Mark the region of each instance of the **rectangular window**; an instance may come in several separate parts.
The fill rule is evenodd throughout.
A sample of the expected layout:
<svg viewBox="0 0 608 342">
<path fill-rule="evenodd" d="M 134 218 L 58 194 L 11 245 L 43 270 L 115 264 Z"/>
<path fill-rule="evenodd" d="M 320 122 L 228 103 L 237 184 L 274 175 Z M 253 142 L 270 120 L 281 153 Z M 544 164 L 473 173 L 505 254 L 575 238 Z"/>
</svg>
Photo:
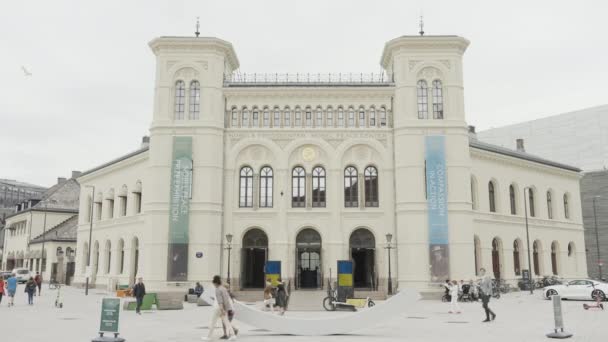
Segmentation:
<svg viewBox="0 0 608 342">
<path fill-rule="evenodd" d="M 247 110 L 243 110 L 242 112 L 242 116 L 241 127 L 245 127 L 245 128 L 249 127 L 249 114 Z"/>
<path fill-rule="evenodd" d="M 238 127 L 238 114 L 236 110 L 232 110 L 231 115 L 231 122 L 232 120 L 231 126 L 234 127 Z"/>
<path fill-rule="evenodd" d="M 344 112 L 340 109 L 338 112 L 338 127 L 344 127 Z"/>
<path fill-rule="evenodd" d="M 121 217 L 126 216 L 127 212 L 127 197 L 125 196 L 121 196 L 119 197 L 120 205 L 120 210 L 119 214 Z"/>
<path fill-rule="evenodd" d="M 259 127 L 259 111 L 255 110 L 254 112 L 253 110 L 252 121 L 252 127 Z"/>
<path fill-rule="evenodd" d="M 284 127 L 291 127 L 291 115 L 290 111 L 285 111 L 284 116 Z"/>
<path fill-rule="evenodd" d="M 370 112 L 370 116 L 369 121 L 370 127 L 375 127 L 376 125 L 376 114 L 375 110 L 371 110 Z"/>
<path fill-rule="evenodd" d="M 350 109 L 348 115 L 348 127 L 354 127 L 355 125 L 355 115 L 354 110 Z"/>
<path fill-rule="evenodd" d="M 264 127 L 270 127 L 270 114 L 268 110 L 264 110 L 263 115 L 263 123 Z"/>
<path fill-rule="evenodd" d="M 333 127 L 333 112 L 332 110 L 328 110 L 327 113 L 327 124 L 326 122 L 327 127 Z"/>
<path fill-rule="evenodd" d="M 294 122 L 295 127 L 299 127 L 298 128 L 302 126 L 302 122 L 301 113 L 298 109 L 295 114 L 295 124 Z"/>
<path fill-rule="evenodd" d="M 306 127 L 312 127 L 312 112 L 309 110 L 307 110 L 305 114 L 306 116 Z"/>
<path fill-rule="evenodd" d="M 279 110 L 275 110 L 274 113 L 274 118 L 273 127 L 281 127 L 280 116 L 280 112 Z"/>
<path fill-rule="evenodd" d="M 317 114 L 316 121 L 316 127 L 323 127 L 323 118 L 322 111 L 320 110 L 318 110 L 316 116 Z"/>
<path fill-rule="evenodd" d="M 113 199 L 109 199 L 108 202 L 108 218 L 110 219 L 114 217 L 114 201 Z"/>
<path fill-rule="evenodd" d="M 139 192 L 135 192 L 133 193 L 134 201 L 134 210 L 135 214 L 137 214 L 141 213 L 141 193 Z"/>
<path fill-rule="evenodd" d="M 362 108 L 359 112 L 359 126 L 360 128 L 364 128 L 366 127 L 365 112 Z"/>
</svg>

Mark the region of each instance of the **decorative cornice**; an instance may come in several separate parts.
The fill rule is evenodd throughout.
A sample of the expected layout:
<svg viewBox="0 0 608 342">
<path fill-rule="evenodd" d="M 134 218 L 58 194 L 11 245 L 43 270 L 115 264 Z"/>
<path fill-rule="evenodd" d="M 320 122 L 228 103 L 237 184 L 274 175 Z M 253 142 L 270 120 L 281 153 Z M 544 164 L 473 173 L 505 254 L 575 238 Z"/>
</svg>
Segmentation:
<svg viewBox="0 0 608 342">
<path fill-rule="evenodd" d="M 238 69 L 239 63 L 236 53 L 231 43 L 215 37 L 161 37 L 153 40 L 148 44 L 155 55 L 165 52 L 174 52 L 178 51 L 187 52 L 211 51 L 220 53 L 224 55 L 232 70 Z"/>
<path fill-rule="evenodd" d="M 465 38 L 457 36 L 401 36 L 386 43 L 380 62 L 383 68 L 387 69 L 390 65 L 390 62 L 393 58 L 395 51 L 402 50 L 412 51 L 415 50 L 428 52 L 429 50 L 449 52 L 455 52 L 462 55 L 466 50 L 470 42 Z M 412 64 L 410 64 L 410 68 L 413 68 Z M 447 64 L 446 67 L 450 68 Z"/>
</svg>

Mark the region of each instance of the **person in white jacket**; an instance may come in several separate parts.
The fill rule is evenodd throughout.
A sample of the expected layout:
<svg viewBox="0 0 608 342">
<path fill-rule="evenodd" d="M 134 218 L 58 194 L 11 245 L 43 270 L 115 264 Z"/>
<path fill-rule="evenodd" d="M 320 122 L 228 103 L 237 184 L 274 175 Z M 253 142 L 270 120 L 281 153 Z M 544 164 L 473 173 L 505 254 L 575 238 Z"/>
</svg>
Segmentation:
<svg viewBox="0 0 608 342">
<path fill-rule="evenodd" d="M 454 280 L 449 287 L 450 295 L 451 296 L 450 309 L 449 313 L 455 313 L 460 314 L 462 311 L 458 302 L 458 299 L 460 287 L 457 282 L 458 281 Z"/>
</svg>

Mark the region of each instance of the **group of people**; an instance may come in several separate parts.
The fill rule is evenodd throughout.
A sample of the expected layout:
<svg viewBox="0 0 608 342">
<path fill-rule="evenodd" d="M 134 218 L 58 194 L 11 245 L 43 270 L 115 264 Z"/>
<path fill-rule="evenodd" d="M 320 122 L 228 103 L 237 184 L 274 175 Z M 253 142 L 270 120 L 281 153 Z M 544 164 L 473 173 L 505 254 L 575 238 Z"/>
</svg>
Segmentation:
<svg viewBox="0 0 608 342">
<path fill-rule="evenodd" d="M 3 296 L 8 295 L 8 306 L 10 307 L 14 306 L 14 298 L 17 291 L 18 281 L 15 274 L 13 274 L 5 281 L 4 279 L 0 279 L 0 305 L 2 302 Z M 42 276 L 37 272 L 35 277 L 30 277 L 27 281 L 25 285 L 25 292 L 28 296 L 28 305 L 33 305 L 33 298 L 36 294 L 36 289 L 38 289 L 38 295 L 41 296 Z"/>
<path fill-rule="evenodd" d="M 284 283 L 281 278 L 278 278 L 276 288 L 273 286 L 270 278 L 266 280 L 266 285 L 264 289 L 264 308 L 274 312 L 274 307 L 277 307 L 280 315 L 284 315 L 287 308 L 288 302 L 288 296 L 286 288 Z"/>
<path fill-rule="evenodd" d="M 479 295 L 482 301 L 482 306 L 484 310 L 486 317 L 482 322 L 488 322 L 492 321 L 496 318 L 496 314 L 489 308 L 489 303 L 493 289 L 491 277 L 487 274 L 485 269 L 481 267 L 480 272 L 481 277 L 479 287 Z M 446 280 L 444 286 L 446 289 L 446 293 L 450 298 L 450 308 L 449 313 L 461 314 L 462 310 L 458 301 L 459 295 L 462 290 L 462 286 L 465 282 L 461 280 L 460 284 L 455 280 Z M 473 284 L 471 280 L 469 284 Z"/>
</svg>

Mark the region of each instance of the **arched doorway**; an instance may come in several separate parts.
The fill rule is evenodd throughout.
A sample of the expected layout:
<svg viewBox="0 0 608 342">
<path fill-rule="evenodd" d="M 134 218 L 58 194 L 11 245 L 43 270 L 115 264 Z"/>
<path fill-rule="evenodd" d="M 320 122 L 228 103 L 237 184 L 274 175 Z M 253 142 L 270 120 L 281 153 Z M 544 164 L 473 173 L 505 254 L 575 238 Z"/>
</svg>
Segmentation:
<svg viewBox="0 0 608 342">
<path fill-rule="evenodd" d="M 351 234 L 349 242 L 350 248 L 350 255 L 353 262 L 353 272 L 354 288 L 368 288 L 373 290 L 376 284 L 375 263 L 375 239 L 372 233 L 367 229 L 361 228 L 356 230 Z"/>
<path fill-rule="evenodd" d="M 130 284 L 134 284 L 135 282 L 135 278 L 137 277 L 139 268 L 138 266 L 139 258 L 139 241 L 137 237 L 132 238 L 131 247 L 131 255 L 130 262 L 131 260 L 129 278 Z"/>
<path fill-rule="evenodd" d="M 501 260 L 500 253 L 502 248 L 502 244 L 500 240 L 498 238 L 494 238 L 492 241 L 492 261 L 493 271 L 495 279 L 501 279 Z"/>
<path fill-rule="evenodd" d="M 482 267 L 481 254 L 481 243 L 479 238 L 476 234 L 474 237 L 474 250 L 475 270 L 475 274 L 479 276 L 479 272 Z"/>
<path fill-rule="evenodd" d="M 241 254 L 241 288 L 263 288 L 265 284 L 264 276 L 265 276 L 264 268 L 267 260 L 268 250 L 268 236 L 260 229 L 255 228 L 250 230 L 244 235 L 243 240 Z"/>
<path fill-rule="evenodd" d="M 541 257 L 540 253 L 542 252 L 542 248 L 540 242 L 541 241 L 535 240 L 533 243 L 533 261 L 534 273 L 536 276 L 540 276 L 542 271 L 540 268 L 540 261 Z"/>
<path fill-rule="evenodd" d="M 321 287 L 321 237 L 318 232 L 310 228 L 305 228 L 297 235 L 296 242 L 296 259 L 297 263 L 296 274 L 297 279 L 296 283 L 299 288 L 317 288 Z"/>
<path fill-rule="evenodd" d="M 559 255 L 559 245 L 557 241 L 553 241 L 551 245 L 551 254 L 552 274 L 554 275 L 558 275 L 559 273 L 558 257 Z"/>
</svg>

